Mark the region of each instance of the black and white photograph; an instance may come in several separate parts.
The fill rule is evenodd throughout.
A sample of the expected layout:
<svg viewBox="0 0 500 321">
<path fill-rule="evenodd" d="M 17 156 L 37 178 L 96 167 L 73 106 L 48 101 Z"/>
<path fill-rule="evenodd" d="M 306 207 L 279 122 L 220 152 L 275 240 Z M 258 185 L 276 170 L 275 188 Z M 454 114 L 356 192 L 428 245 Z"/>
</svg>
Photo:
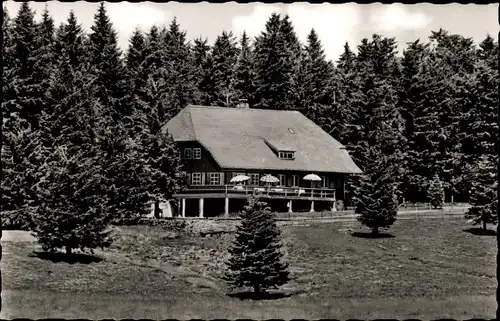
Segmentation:
<svg viewBox="0 0 500 321">
<path fill-rule="evenodd" d="M 499 4 L 406 4 L 211 2 L 38 2 L 4 1 L 2 27 L 1 242 L 1 318 L 124 319 L 255 319 L 422 319 L 495 319 L 500 313 L 497 302 L 499 123 Z"/>
</svg>

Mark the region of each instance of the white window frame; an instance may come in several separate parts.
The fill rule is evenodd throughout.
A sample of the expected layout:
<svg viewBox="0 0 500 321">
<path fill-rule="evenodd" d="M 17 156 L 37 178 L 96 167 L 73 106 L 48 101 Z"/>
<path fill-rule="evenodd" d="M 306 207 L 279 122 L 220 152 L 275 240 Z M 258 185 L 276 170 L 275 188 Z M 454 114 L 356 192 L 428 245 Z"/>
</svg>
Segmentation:
<svg viewBox="0 0 500 321">
<path fill-rule="evenodd" d="M 286 186 L 287 179 L 286 175 L 282 174 L 280 174 L 278 175 L 280 182 L 280 186 Z"/>
<path fill-rule="evenodd" d="M 294 158 L 294 152 L 279 152 L 279 157 L 280 159 L 289 160 L 293 160 Z"/>
<path fill-rule="evenodd" d="M 193 172 L 191 175 L 191 185 L 194 186 L 201 186 L 202 184 L 202 173 L 200 172 Z"/>
<path fill-rule="evenodd" d="M 329 177 L 327 176 L 322 176 L 322 187 L 325 188 L 329 188 Z"/>
<path fill-rule="evenodd" d="M 187 159 L 192 159 L 193 157 L 193 152 L 191 148 L 185 148 L 184 151 L 184 158 Z"/>
<path fill-rule="evenodd" d="M 298 187 L 299 185 L 299 176 L 297 175 L 292 175 L 292 187 Z"/>
<path fill-rule="evenodd" d="M 250 185 L 252 185 L 259 186 L 260 184 L 260 174 L 256 173 L 252 173 L 248 176 L 250 176 Z"/>
<path fill-rule="evenodd" d="M 195 159 L 201 159 L 201 148 L 193 148 L 192 155 L 194 160 Z"/>
<path fill-rule="evenodd" d="M 210 172 L 208 176 L 208 185 L 215 186 L 221 185 L 221 176 L 219 172 Z"/>
</svg>

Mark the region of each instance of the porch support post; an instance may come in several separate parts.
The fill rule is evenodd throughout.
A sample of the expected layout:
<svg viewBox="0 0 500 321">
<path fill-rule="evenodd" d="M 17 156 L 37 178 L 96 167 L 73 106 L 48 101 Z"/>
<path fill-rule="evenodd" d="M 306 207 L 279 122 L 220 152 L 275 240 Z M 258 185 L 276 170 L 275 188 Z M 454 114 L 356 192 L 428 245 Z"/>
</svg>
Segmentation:
<svg viewBox="0 0 500 321">
<path fill-rule="evenodd" d="M 288 212 L 291 213 L 293 212 L 292 201 L 291 199 L 289 202 L 289 208 Z"/>
<path fill-rule="evenodd" d="M 226 218 L 227 217 L 229 216 L 229 199 L 227 196 L 225 199 L 225 210 L 224 214 Z"/>
<path fill-rule="evenodd" d="M 315 211 L 314 208 L 314 200 L 312 200 L 311 203 L 311 207 L 310 212 L 314 212 Z"/>
<path fill-rule="evenodd" d="M 201 198 L 199 200 L 199 217 L 202 218 L 204 217 L 204 200 L 205 199 Z"/>
<path fill-rule="evenodd" d="M 186 211 L 186 200 L 184 197 L 181 202 L 181 217 L 185 218 L 186 216 L 185 217 Z"/>
</svg>

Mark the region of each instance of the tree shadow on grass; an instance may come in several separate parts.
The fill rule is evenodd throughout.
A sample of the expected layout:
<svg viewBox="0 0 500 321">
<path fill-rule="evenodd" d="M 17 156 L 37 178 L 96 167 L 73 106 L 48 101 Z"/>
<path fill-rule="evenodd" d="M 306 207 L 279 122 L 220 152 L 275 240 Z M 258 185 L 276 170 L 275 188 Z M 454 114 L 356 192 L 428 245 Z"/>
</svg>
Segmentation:
<svg viewBox="0 0 500 321">
<path fill-rule="evenodd" d="M 227 295 L 232 298 L 237 298 L 241 300 L 275 300 L 290 297 L 294 294 L 292 293 L 276 292 L 256 293 L 249 291 L 243 291 L 245 292 L 241 292 L 231 293 Z"/>
<path fill-rule="evenodd" d="M 485 229 L 479 228 L 470 228 L 462 230 L 464 231 L 474 235 L 485 236 L 496 236 L 497 234 L 495 230 L 489 229 L 483 230 Z"/>
<path fill-rule="evenodd" d="M 101 262 L 103 259 L 99 257 L 93 255 L 82 253 L 74 253 L 70 255 L 60 252 L 54 252 L 34 251 L 30 256 L 39 258 L 43 260 L 47 260 L 56 263 L 64 262 L 65 263 L 73 264 L 77 263 L 82 264 L 88 264 Z"/>
<path fill-rule="evenodd" d="M 395 236 L 391 234 L 387 233 L 383 233 L 373 234 L 370 232 L 354 232 L 350 234 L 354 237 L 370 239 L 389 238 L 394 238 Z"/>
</svg>

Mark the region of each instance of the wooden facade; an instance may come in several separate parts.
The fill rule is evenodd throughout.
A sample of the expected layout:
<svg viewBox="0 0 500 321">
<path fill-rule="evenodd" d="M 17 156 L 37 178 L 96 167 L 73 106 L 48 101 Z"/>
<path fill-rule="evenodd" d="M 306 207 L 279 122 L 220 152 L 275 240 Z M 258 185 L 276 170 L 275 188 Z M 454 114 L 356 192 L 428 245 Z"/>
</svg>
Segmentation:
<svg viewBox="0 0 500 321">
<path fill-rule="evenodd" d="M 225 199 L 227 204 L 229 199 L 244 199 L 256 192 L 261 197 L 266 199 L 283 200 L 291 203 L 292 200 L 300 200 L 312 202 L 311 210 L 314 210 L 314 201 L 330 203 L 329 209 L 342 207 L 344 198 L 346 174 L 314 172 L 321 177 L 322 181 L 310 181 L 302 179 L 309 172 L 283 170 L 279 171 L 271 170 L 221 169 L 209 152 L 196 142 L 183 142 L 178 144 L 180 153 L 185 165 L 188 184 L 188 189 L 175 196 L 182 200 L 181 213 L 186 214 L 186 200 Z M 261 181 L 261 177 L 268 174 L 277 178 L 281 181 L 270 185 Z M 238 183 L 231 183 L 231 179 L 238 175 L 245 175 L 251 178 L 247 181 Z M 197 204 L 195 212 L 189 211 L 191 215 L 204 212 L 200 207 L 204 204 Z M 229 208 L 225 208 L 225 213 L 227 216 Z M 289 205 L 288 210 L 292 210 Z"/>
<path fill-rule="evenodd" d="M 342 145 L 310 120 L 297 111 L 284 111 L 241 108 L 230 108 L 190 105 L 183 109 L 162 128 L 163 132 L 171 134 L 179 149 L 184 162 L 188 185 L 187 189 L 175 196 L 181 205 L 179 209 L 180 216 L 193 215 L 204 217 L 208 212 L 228 214 L 242 209 L 246 198 L 253 194 L 259 194 L 275 211 L 318 210 L 326 209 L 333 211 L 342 207 L 344 198 L 345 183 L 347 175 L 362 173 Z M 250 180 L 236 184 L 230 182 L 233 177 L 241 174 L 248 176 Z M 261 177 L 267 174 L 276 177 L 280 181 L 272 184 L 261 181 Z M 305 176 L 312 173 L 319 176 L 321 181 L 304 180 Z"/>
</svg>

